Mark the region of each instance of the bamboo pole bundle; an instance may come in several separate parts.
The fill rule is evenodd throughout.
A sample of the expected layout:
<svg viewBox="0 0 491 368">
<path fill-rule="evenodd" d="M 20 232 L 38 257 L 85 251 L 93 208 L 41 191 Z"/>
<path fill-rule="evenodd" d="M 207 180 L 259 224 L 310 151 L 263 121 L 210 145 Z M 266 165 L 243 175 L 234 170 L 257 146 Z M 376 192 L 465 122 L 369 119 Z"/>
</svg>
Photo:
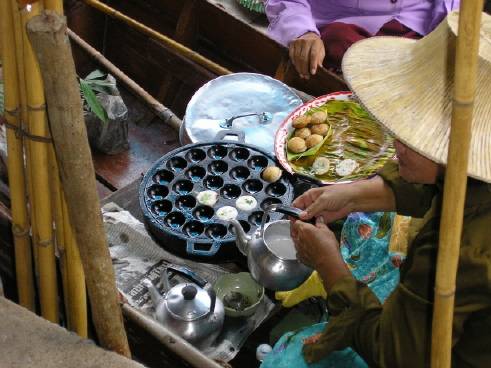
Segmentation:
<svg viewBox="0 0 491 368">
<path fill-rule="evenodd" d="M 13 52 L 15 48 L 14 28 L 10 1 L 0 1 L 0 33 L 2 41 L 3 69 L 3 75 L 5 86 L 5 109 L 7 122 L 12 126 L 7 131 L 7 139 L 9 178 L 9 183 L 11 196 L 12 230 L 14 237 L 16 273 L 19 301 L 21 305 L 33 311 L 35 310 L 31 247 L 29 235 L 29 222 L 26 202 L 23 143 L 22 136 L 18 135 L 12 127 L 20 127 L 19 91 L 17 82 L 17 63 L 16 56 Z"/>
<path fill-rule="evenodd" d="M 462 1 L 460 11 L 455 66 L 454 96 L 449 147 L 445 180 L 437 266 L 433 314 L 432 337 L 431 364 L 432 368 L 447 368 L 451 366 L 452 332 L 456 278 L 460 248 L 465 197 L 467 182 L 467 173 L 476 82 L 478 62 L 479 38 L 483 0 L 469 1 Z"/>
<path fill-rule="evenodd" d="M 84 121 L 79 89 L 76 79 L 75 67 L 66 31 L 66 19 L 47 9 L 43 14 L 32 19 L 27 26 L 28 32 L 42 69 L 49 106 L 50 125 L 59 165 L 62 182 L 64 186 L 70 220 L 73 226 L 85 273 L 95 327 L 102 346 L 129 357 L 130 353 L 119 305 L 119 298 L 114 279 L 114 272 L 105 236 L 96 188 L 95 175 Z"/>
<path fill-rule="evenodd" d="M 233 72 L 206 58 L 185 46 L 143 24 L 97 0 L 85 0 L 86 3 L 91 6 L 112 17 L 119 19 L 131 27 L 136 29 L 152 38 L 161 42 L 172 50 L 215 73 L 218 75 L 225 75 Z"/>
<path fill-rule="evenodd" d="M 30 158 L 32 186 L 36 192 L 33 198 L 33 206 L 32 211 L 36 219 L 37 229 L 37 244 L 39 275 L 39 291 L 42 316 L 52 322 L 58 323 L 58 297 L 55 256 L 54 250 L 50 184 L 48 155 L 49 151 L 49 134 L 47 125 L 44 92 L 40 71 L 25 31 L 26 22 L 41 11 L 40 3 L 33 3 L 31 11 L 21 10 L 23 48 L 25 65 L 25 73 L 27 97 L 27 106 L 29 134 L 38 138 L 30 142 Z"/>
</svg>

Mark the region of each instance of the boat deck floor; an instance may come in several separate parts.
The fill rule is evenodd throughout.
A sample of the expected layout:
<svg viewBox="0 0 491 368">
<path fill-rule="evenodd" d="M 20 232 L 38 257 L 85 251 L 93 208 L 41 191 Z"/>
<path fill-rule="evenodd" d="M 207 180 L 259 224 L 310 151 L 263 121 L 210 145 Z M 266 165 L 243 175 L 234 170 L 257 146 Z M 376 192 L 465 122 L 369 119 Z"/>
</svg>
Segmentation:
<svg viewBox="0 0 491 368">
<path fill-rule="evenodd" d="M 117 368 L 145 368 L 141 364 L 100 348 L 90 341 L 82 339 L 76 335 L 32 313 L 26 309 L 5 299 L 0 297 L 0 338 L 0 367 L 9 367 L 36 368 L 40 367 L 61 368 L 87 368 L 94 367 Z"/>
<path fill-rule="evenodd" d="M 122 89 L 120 91 L 129 111 L 128 117 L 129 127 L 129 150 L 115 155 L 108 155 L 96 152 L 93 152 L 93 157 L 97 178 L 99 195 L 101 199 L 106 197 L 113 192 L 124 187 L 133 182 L 146 172 L 156 160 L 168 152 L 180 146 L 177 132 L 167 126 L 147 109 L 142 103 L 126 91 Z"/>
</svg>

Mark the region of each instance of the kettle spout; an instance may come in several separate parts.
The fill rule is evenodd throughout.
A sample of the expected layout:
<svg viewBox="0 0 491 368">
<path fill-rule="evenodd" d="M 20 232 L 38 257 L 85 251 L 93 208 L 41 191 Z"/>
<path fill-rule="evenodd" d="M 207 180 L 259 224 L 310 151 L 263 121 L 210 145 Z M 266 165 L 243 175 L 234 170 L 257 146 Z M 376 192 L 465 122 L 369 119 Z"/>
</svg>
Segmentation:
<svg viewBox="0 0 491 368">
<path fill-rule="evenodd" d="M 160 304 L 162 297 L 155 286 L 154 285 L 149 279 L 145 279 L 141 281 L 147 288 L 150 294 L 151 299 L 154 307 L 155 309 Z"/>
<path fill-rule="evenodd" d="M 241 224 L 236 220 L 232 219 L 228 221 L 233 225 L 235 231 L 236 237 L 236 242 L 237 246 L 241 253 L 247 256 L 248 243 L 251 239 L 252 238 L 248 236 L 243 229 Z"/>
</svg>

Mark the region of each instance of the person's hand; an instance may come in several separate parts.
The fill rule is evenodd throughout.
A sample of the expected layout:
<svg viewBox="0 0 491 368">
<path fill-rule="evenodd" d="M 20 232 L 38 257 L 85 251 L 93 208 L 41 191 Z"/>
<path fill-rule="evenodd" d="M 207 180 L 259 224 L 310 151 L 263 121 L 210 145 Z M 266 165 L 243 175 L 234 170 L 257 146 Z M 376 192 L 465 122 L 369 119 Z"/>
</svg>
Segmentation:
<svg viewBox="0 0 491 368">
<path fill-rule="evenodd" d="M 318 218 L 315 225 L 307 223 L 301 221 L 297 221 L 293 224 L 292 235 L 297 252 L 297 259 L 304 264 L 312 268 L 317 269 L 317 266 L 322 262 L 324 257 L 333 257 L 332 253 L 339 254 L 339 244 L 333 232 L 326 226 L 321 218 Z"/>
<path fill-rule="evenodd" d="M 304 210 L 299 217 L 303 220 L 309 220 L 314 217 L 322 217 L 325 223 L 330 223 L 339 219 L 346 217 L 349 213 L 353 212 L 354 206 L 354 194 L 352 184 L 327 186 L 311 189 L 303 194 L 293 201 L 292 205 L 300 209 Z"/>
<path fill-rule="evenodd" d="M 311 75 L 315 75 L 318 67 L 322 66 L 323 61 L 325 57 L 325 49 L 324 44 L 319 35 L 313 32 L 308 32 L 289 43 L 289 56 L 294 66 L 301 78 L 309 79 Z"/>
<path fill-rule="evenodd" d="M 314 225 L 300 221 L 296 221 L 292 226 L 292 230 L 293 238 L 297 252 L 297 259 L 304 264 L 317 270 L 322 279 L 324 286 L 327 291 L 341 278 L 350 274 L 348 269 L 342 258 L 339 248 L 339 244 L 334 234 L 323 222 L 319 217 Z"/>
</svg>

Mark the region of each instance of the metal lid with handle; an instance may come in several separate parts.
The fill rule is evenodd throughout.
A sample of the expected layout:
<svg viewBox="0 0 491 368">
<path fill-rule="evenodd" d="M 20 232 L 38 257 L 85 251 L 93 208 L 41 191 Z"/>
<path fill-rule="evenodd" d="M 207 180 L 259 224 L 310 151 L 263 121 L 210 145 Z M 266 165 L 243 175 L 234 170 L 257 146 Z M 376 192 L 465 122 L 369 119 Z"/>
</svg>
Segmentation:
<svg viewBox="0 0 491 368">
<path fill-rule="evenodd" d="M 192 321 L 213 313 L 216 297 L 211 289 L 207 291 L 194 284 L 179 284 L 171 289 L 166 295 L 167 305 L 168 310 L 177 318 L 187 321 Z"/>
</svg>

